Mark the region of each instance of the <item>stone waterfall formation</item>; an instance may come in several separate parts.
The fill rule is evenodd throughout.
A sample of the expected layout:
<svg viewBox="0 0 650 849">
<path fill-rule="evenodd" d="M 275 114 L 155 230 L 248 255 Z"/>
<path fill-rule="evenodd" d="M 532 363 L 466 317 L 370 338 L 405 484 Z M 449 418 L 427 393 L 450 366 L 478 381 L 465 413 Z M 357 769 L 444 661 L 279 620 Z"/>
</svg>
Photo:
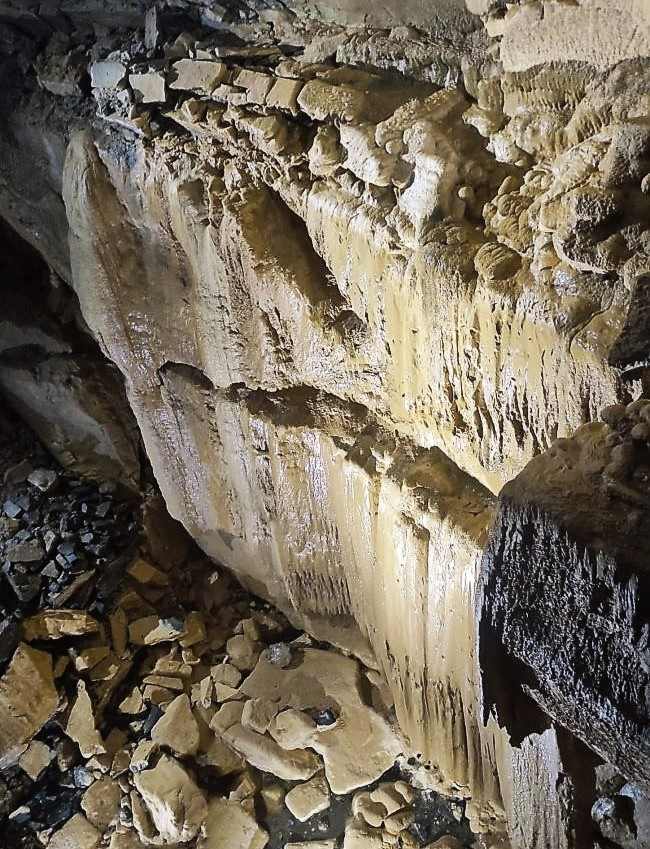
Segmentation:
<svg viewBox="0 0 650 849">
<path fill-rule="evenodd" d="M 407 746 L 431 761 L 440 789 L 469 799 L 473 829 L 504 835 L 518 849 L 584 846 L 595 767 L 604 761 L 645 792 L 650 791 L 650 583 L 650 402 L 642 402 L 650 361 L 650 12 L 647 0 L 466 0 L 336 0 L 139 2 L 135 0 L 2 1 L 2 123 L 0 129 L 0 204 L 6 289 L 0 321 L 0 389 L 64 464 L 137 486 L 142 462 L 139 439 L 170 511 L 208 554 L 305 630 L 362 656 L 386 677 Z"/>
</svg>

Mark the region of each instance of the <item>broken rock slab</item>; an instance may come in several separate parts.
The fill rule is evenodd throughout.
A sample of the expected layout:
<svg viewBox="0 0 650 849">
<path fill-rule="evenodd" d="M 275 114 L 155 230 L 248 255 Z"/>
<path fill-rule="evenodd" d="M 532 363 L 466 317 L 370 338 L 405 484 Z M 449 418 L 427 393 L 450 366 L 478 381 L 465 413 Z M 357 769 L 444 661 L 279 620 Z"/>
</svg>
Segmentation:
<svg viewBox="0 0 650 849">
<path fill-rule="evenodd" d="M 172 65 L 177 78 L 170 83 L 170 88 L 193 91 L 202 94 L 209 95 L 218 85 L 226 80 L 228 76 L 228 71 L 225 63 L 203 60 L 181 59 Z"/>
<path fill-rule="evenodd" d="M 37 650 L 22 642 L 16 650 L 9 666 L 0 682 L 0 770 L 15 764 L 31 740 L 56 711 L 59 703 L 59 697 L 54 682 L 51 655 Z"/>
<path fill-rule="evenodd" d="M 143 104 L 156 103 L 164 103 L 166 99 L 166 84 L 165 75 L 159 71 L 150 71 L 142 73 L 134 73 L 129 75 L 129 82 L 134 92 L 136 101 Z"/>
<path fill-rule="evenodd" d="M 301 822 L 305 822 L 317 813 L 324 811 L 330 806 L 330 790 L 325 776 L 319 774 L 306 782 L 295 786 L 286 794 L 285 803 L 290 812 Z"/>
<path fill-rule="evenodd" d="M 83 757 L 89 758 L 107 752 L 101 736 L 96 727 L 92 702 L 84 681 L 79 680 L 77 686 L 77 697 L 70 713 L 66 727 L 66 734 L 78 744 Z"/>
<path fill-rule="evenodd" d="M 90 823 L 83 814 L 78 813 L 71 818 L 61 829 L 54 833 L 48 845 L 49 849 L 95 849 L 99 846 L 102 836 L 101 832 Z"/>
<path fill-rule="evenodd" d="M 269 839 L 269 835 L 257 822 L 252 814 L 245 810 L 239 802 L 218 798 L 214 798 L 209 801 L 207 816 L 203 829 L 202 835 L 197 844 L 197 849 L 263 849 Z"/>
<path fill-rule="evenodd" d="M 275 740 L 236 723 L 223 732 L 223 739 L 245 758 L 248 763 L 260 770 L 271 773 L 279 778 L 292 781 L 308 779 L 316 773 L 321 767 L 320 759 L 312 752 L 304 750 L 284 750 Z"/>
<path fill-rule="evenodd" d="M 93 783 L 84 794 L 81 801 L 81 806 L 89 822 L 103 831 L 116 821 L 119 815 L 122 792 L 117 782 L 108 776 L 103 776 Z"/>
<path fill-rule="evenodd" d="M 187 771 L 173 758 L 164 754 L 154 768 L 137 773 L 134 777 L 134 783 L 148 813 L 157 834 L 145 840 L 158 845 L 184 843 L 196 837 L 207 816 L 208 811 L 205 797 Z"/>
<path fill-rule="evenodd" d="M 34 739 L 19 760 L 19 765 L 30 778 L 35 782 L 41 774 L 49 765 L 57 754 L 44 743 Z"/>
<path fill-rule="evenodd" d="M 97 632 L 99 628 L 99 623 L 91 615 L 84 611 L 76 610 L 58 609 L 54 610 L 45 610 L 23 621 L 23 636 L 29 642 L 37 640 L 54 640 L 66 637 L 83 636 Z"/>
<path fill-rule="evenodd" d="M 189 697 L 185 694 L 180 694 L 168 706 L 164 714 L 153 728 L 151 734 L 152 740 L 156 742 L 161 746 L 166 746 L 181 756 L 195 755 L 198 750 L 200 737 L 198 724 L 192 712 Z"/>
</svg>

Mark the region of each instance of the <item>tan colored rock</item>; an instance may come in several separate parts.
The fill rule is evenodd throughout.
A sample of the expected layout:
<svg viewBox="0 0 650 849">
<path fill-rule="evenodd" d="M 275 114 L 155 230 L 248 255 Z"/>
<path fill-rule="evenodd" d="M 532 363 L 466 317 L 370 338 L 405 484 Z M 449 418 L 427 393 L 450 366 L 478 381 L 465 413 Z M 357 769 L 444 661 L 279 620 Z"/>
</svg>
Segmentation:
<svg viewBox="0 0 650 849">
<path fill-rule="evenodd" d="M 218 736 L 214 736 L 211 741 L 206 751 L 200 753 L 197 759 L 201 765 L 213 767 L 217 770 L 218 774 L 224 776 L 243 770 L 245 763 L 244 759 L 238 754 Z"/>
<path fill-rule="evenodd" d="M 314 753 L 302 750 L 286 750 L 281 747 L 272 739 L 257 733 L 236 723 L 222 732 L 223 739 L 245 758 L 248 763 L 265 772 L 269 772 L 279 778 L 292 781 L 308 779 L 317 772 L 321 765 L 320 761 Z"/>
<path fill-rule="evenodd" d="M 286 793 L 285 789 L 279 784 L 271 784 L 262 786 L 259 794 L 263 802 L 267 816 L 275 816 L 282 810 Z"/>
<path fill-rule="evenodd" d="M 243 69 L 235 77 L 233 81 L 236 86 L 246 89 L 247 93 L 247 102 L 261 105 L 265 103 L 274 81 L 272 76 L 258 71 Z"/>
<path fill-rule="evenodd" d="M 286 78 L 276 78 L 274 83 L 266 97 L 266 103 L 269 107 L 288 111 L 296 115 L 299 109 L 298 105 L 297 98 L 304 84 L 302 80 Z"/>
<path fill-rule="evenodd" d="M 222 663 L 211 667 L 210 672 L 213 679 L 216 683 L 224 684 L 231 688 L 237 688 L 241 682 L 242 674 L 238 668 L 227 662 Z"/>
<path fill-rule="evenodd" d="M 331 119 L 337 119 L 348 122 L 359 122 L 366 116 L 367 106 L 367 99 L 363 93 L 347 86 L 335 86 L 321 80 L 310 80 L 302 88 L 297 98 L 300 109 L 313 119 L 320 121 Z"/>
<path fill-rule="evenodd" d="M 128 637 L 128 625 L 126 615 L 122 608 L 118 608 L 115 612 L 109 615 L 109 622 L 114 653 L 119 657 L 123 657 L 127 647 Z"/>
<path fill-rule="evenodd" d="M 389 834 L 397 835 L 406 830 L 413 822 L 415 818 L 415 814 L 413 810 L 409 809 L 403 809 L 403 810 L 396 812 L 385 818 L 384 823 L 384 827 Z"/>
<path fill-rule="evenodd" d="M 197 611 L 192 611 L 187 616 L 185 620 L 185 634 L 180 638 L 179 643 L 183 648 L 189 648 L 198 644 L 206 640 L 207 634 L 204 619 L 201 613 Z"/>
<path fill-rule="evenodd" d="M 36 650 L 22 642 L 16 650 L 6 671 L 0 680 L 0 770 L 16 763 L 27 747 L 32 738 L 53 715 L 56 711 L 59 703 L 59 696 L 54 684 L 51 655 Z"/>
<path fill-rule="evenodd" d="M 175 759 L 163 754 L 154 768 L 134 774 L 134 782 L 154 828 L 153 836 L 145 841 L 161 845 L 187 842 L 197 835 L 207 816 L 207 805 L 203 793 L 183 767 Z"/>
<path fill-rule="evenodd" d="M 174 89 L 189 90 L 208 95 L 221 83 L 227 79 L 228 73 L 226 65 L 220 62 L 216 62 L 188 59 L 181 59 L 172 65 L 177 78 L 170 83 L 170 88 Z"/>
<path fill-rule="evenodd" d="M 36 640 L 53 640 L 73 636 L 83 636 L 97 632 L 99 628 L 99 623 L 85 611 L 73 610 L 45 610 L 23 621 L 23 632 L 25 639 L 29 642 Z"/>
<path fill-rule="evenodd" d="M 180 639 L 185 633 L 184 624 L 170 619 L 162 619 L 157 616 L 151 615 L 137 620 L 129 624 L 129 641 L 136 645 L 155 645 Z"/>
<path fill-rule="evenodd" d="M 383 782 L 377 788 L 370 792 L 369 797 L 373 802 L 381 804 L 384 808 L 387 815 L 391 815 L 405 807 L 407 803 L 402 792 L 396 788 L 395 783 L 389 783 Z"/>
<path fill-rule="evenodd" d="M 269 733 L 283 748 L 288 749 L 304 748 L 310 746 L 316 732 L 316 723 L 306 712 L 290 708 L 279 712 L 269 726 Z"/>
<path fill-rule="evenodd" d="M 93 88 L 117 88 L 124 79 L 126 75 L 126 67 L 122 62 L 115 60 L 108 60 L 104 61 L 98 61 L 91 64 L 90 68 L 91 84 Z"/>
<path fill-rule="evenodd" d="M 117 782 L 108 776 L 104 776 L 92 784 L 84 793 L 81 800 L 81 807 L 90 823 L 103 832 L 118 819 L 122 792 Z"/>
<path fill-rule="evenodd" d="M 286 794 L 285 803 L 291 814 L 303 823 L 316 814 L 330 807 L 330 789 L 324 775 L 316 775 L 307 782 L 296 785 Z"/>
<path fill-rule="evenodd" d="M 347 824 L 345 830 L 343 844 L 343 849 L 383 849 L 384 844 L 381 830 L 371 828 L 359 819 L 352 819 Z"/>
<path fill-rule="evenodd" d="M 244 635 L 236 635 L 228 640 L 226 646 L 229 658 L 233 665 L 241 671 L 249 671 L 254 668 L 262 649 L 261 645 L 253 641 L 248 637 Z"/>
<path fill-rule="evenodd" d="M 139 583 L 159 587 L 166 587 L 169 583 L 169 578 L 167 574 L 158 569 L 150 563 L 142 558 L 138 558 L 127 568 L 127 573 Z"/>
<path fill-rule="evenodd" d="M 143 73 L 135 73 L 129 75 L 129 83 L 135 94 L 136 100 L 144 104 L 155 103 L 164 103 L 166 99 L 166 82 L 164 74 L 159 71 L 150 71 Z"/>
<path fill-rule="evenodd" d="M 33 740 L 18 761 L 19 765 L 32 780 L 36 781 L 41 774 L 49 765 L 56 755 L 56 753 L 41 741 Z"/>
<path fill-rule="evenodd" d="M 202 834 L 197 843 L 197 849 L 263 849 L 269 838 L 267 832 L 259 826 L 254 817 L 243 809 L 238 802 L 213 797 L 208 804 L 207 816 Z"/>
<path fill-rule="evenodd" d="M 193 715 L 189 698 L 185 693 L 176 697 L 167 707 L 164 714 L 153 727 L 151 734 L 152 739 L 160 745 L 168 747 L 181 756 L 195 755 L 198 750 L 199 742 L 199 730 L 196 720 Z"/>
<path fill-rule="evenodd" d="M 241 722 L 244 705 L 244 701 L 231 701 L 221 706 L 212 719 L 209 726 L 218 734 L 222 734 L 232 726 Z"/>
<path fill-rule="evenodd" d="M 105 753 L 106 749 L 101 736 L 96 727 L 92 702 L 84 681 L 79 680 L 77 684 L 77 695 L 68 719 L 66 727 L 66 734 L 77 743 L 82 754 L 86 758 Z"/>
<path fill-rule="evenodd" d="M 158 743 L 152 740 L 145 740 L 140 741 L 134 750 L 130 760 L 130 768 L 132 772 L 139 772 L 147 768 L 154 753 L 158 751 Z"/>
<path fill-rule="evenodd" d="M 106 659 L 109 655 L 110 650 L 108 646 L 101 646 L 81 650 L 80 652 L 71 651 L 75 668 L 79 672 L 93 669 L 101 662 Z"/>
<path fill-rule="evenodd" d="M 145 708 L 145 704 L 140 690 L 138 687 L 134 687 L 132 691 L 120 702 L 119 709 L 121 713 L 136 715 L 143 712 Z"/>
<path fill-rule="evenodd" d="M 100 843 L 102 834 L 80 813 L 76 814 L 57 831 L 52 836 L 48 844 L 49 849 L 95 849 Z"/>
<path fill-rule="evenodd" d="M 378 801 L 374 801 L 369 792 L 365 791 L 355 795 L 352 804 L 352 809 L 354 814 L 361 817 L 369 825 L 375 828 L 381 828 L 384 820 L 388 814 L 385 805 Z"/>
<path fill-rule="evenodd" d="M 265 734 L 278 711 L 278 704 L 264 699 L 249 699 L 244 705 L 241 720 L 242 725 L 255 731 L 260 734 Z"/>
</svg>

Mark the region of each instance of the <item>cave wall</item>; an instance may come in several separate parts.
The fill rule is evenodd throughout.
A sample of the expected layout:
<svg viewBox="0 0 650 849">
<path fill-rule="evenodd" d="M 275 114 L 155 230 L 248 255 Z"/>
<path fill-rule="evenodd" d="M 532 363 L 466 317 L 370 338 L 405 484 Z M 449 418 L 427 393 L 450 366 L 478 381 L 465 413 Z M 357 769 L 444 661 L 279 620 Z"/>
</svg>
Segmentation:
<svg viewBox="0 0 650 849">
<path fill-rule="evenodd" d="M 5 66 L 28 81 L 6 96 L 0 212 L 75 291 L 87 329 L 120 374 L 149 459 L 170 511 L 208 552 L 309 631 L 362 654 L 385 674 L 408 745 L 431 759 L 439 786 L 470 799 L 474 827 L 508 832 L 514 847 L 582 845 L 580 817 L 572 813 L 574 754 L 558 732 L 560 725 L 618 764 L 621 754 L 591 740 L 589 711 L 571 724 L 562 705 L 527 685 L 513 718 L 495 696 L 495 662 L 479 652 L 480 639 L 504 644 L 508 661 L 530 665 L 539 634 L 508 644 L 503 623 L 517 606 L 528 549 L 502 565 L 493 551 L 500 531 L 527 539 L 506 509 L 508 482 L 546 474 L 535 462 L 608 405 L 631 402 L 640 392 L 644 342 L 623 371 L 611 351 L 625 346 L 639 311 L 629 309 L 648 261 L 649 117 L 646 7 L 608 3 L 575 4 L 467 4 L 340 4 L 334 21 L 329 4 L 305 3 L 230 19 L 180 44 L 174 16 L 149 23 L 149 46 L 131 32 L 88 32 L 88 8 L 63 2 L 56 13 L 85 33 L 79 45 L 52 37 L 34 48 L 33 30 L 54 24 L 7 3 L 3 15 L 23 32 L 10 42 Z M 177 84 L 173 61 L 220 40 L 225 30 L 267 51 L 232 46 L 215 82 Z M 114 88 L 95 86 L 80 71 L 119 47 L 124 69 Z M 166 92 L 157 102 L 143 104 L 127 80 L 127 64 Z M 138 26 L 144 10 L 135 4 L 104 8 L 114 26 Z M 504 572 L 510 582 L 495 595 L 507 610 L 501 619 L 491 610 L 491 586 Z M 188 5 L 187 27 L 215 20 Z M 37 77 L 19 64 L 29 44 Z M 178 52 L 157 64 L 163 42 Z M 521 615 L 538 602 L 530 594 Z M 515 671 L 505 687 L 521 685 Z"/>
</svg>

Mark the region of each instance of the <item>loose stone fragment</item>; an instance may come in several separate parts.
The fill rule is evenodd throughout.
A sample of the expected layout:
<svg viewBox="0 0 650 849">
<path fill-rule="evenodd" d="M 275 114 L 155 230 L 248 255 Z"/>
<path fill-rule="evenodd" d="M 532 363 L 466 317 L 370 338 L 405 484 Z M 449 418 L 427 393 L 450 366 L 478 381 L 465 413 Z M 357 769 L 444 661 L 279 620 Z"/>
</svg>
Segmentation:
<svg viewBox="0 0 650 849">
<path fill-rule="evenodd" d="M 55 757 L 55 752 L 44 743 L 40 741 L 33 740 L 27 749 L 19 759 L 19 765 L 32 780 L 36 781 L 41 774 L 47 767 Z"/>
<path fill-rule="evenodd" d="M 29 541 L 19 542 L 8 546 L 6 550 L 6 556 L 9 561 L 13 563 L 35 563 L 40 561 L 45 557 L 45 552 L 41 544 L 38 540 L 27 540 Z"/>
<path fill-rule="evenodd" d="M 134 562 L 128 569 L 128 574 L 140 584 L 162 587 L 169 585 L 169 577 L 163 572 L 152 565 L 142 558 L 138 558 Z"/>
<path fill-rule="evenodd" d="M 118 819 L 122 793 L 117 782 L 111 778 L 104 776 L 93 783 L 84 794 L 81 801 L 81 806 L 89 822 L 98 828 L 104 830 Z"/>
<path fill-rule="evenodd" d="M 163 755 L 156 766 L 152 769 L 137 773 L 134 777 L 134 782 L 157 833 L 156 843 L 184 843 L 194 838 L 207 817 L 207 805 L 204 795 L 187 772 L 174 758 Z"/>
<path fill-rule="evenodd" d="M 252 815 L 242 808 L 239 802 L 216 798 L 212 798 L 208 805 L 207 816 L 201 837 L 197 843 L 197 849 L 263 849 L 269 838 L 268 833 L 260 827 Z"/>
<path fill-rule="evenodd" d="M 269 733 L 284 749 L 297 749 L 307 747 L 316 731 L 316 724 L 307 713 L 290 708 L 278 714 L 269 726 Z"/>
<path fill-rule="evenodd" d="M 227 641 L 226 648 L 232 664 L 242 671 L 250 671 L 255 667 L 261 651 L 261 645 L 251 640 L 246 635 L 236 635 Z"/>
<path fill-rule="evenodd" d="M 308 781 L 294 787 L 286 794 L 285 803 L 290 812 L 300 821 L 304 822 L 317 813 L 327 809 L 330 805 L 330 790 L 324 775 L 317 775 Z"/>
<path fill-rule="evenodd" d="M 162 619 L 157 616 L 146 616 L 129 624 L 129 641 L 136 645 L 155 645 L 164 642 L 178 640 L 185 632 L 184 624 L 181 620 L 173 618 Z"/>
<path fill-rule="evenodd" d="M 155 741 L 149 740 L 141 740 L 136 747 L 131 758 L 130 765 L 131 772 L 138 772 L 144 770 L 149 766 L 149 762 L 154 752 L 158 751 L 158 745 Z"/>
<path fill-rule="evenodd" d="M 284 78 L 277 78 L 266 98 L 266 103 L 269 107 L 288 111 L 295 115 L 299 110 L 297 98 L 304 84 L 303 80 Z"/>
<path fill-rule="evenodd" d="M 201 765 L 210 766 L 216 769 L 219 775 L 225 776 L 243 770 L 245 763 L 242 757 L 238 754 L 219 737 L 215 735 L 206 751 L 199 755 L 198 760 Z"/>
<path fill-rule="evenodd" d="M 388 817 L 406 806 L 406 802 L 403 795 L 396 787 L 394 783 L 383 783 L 370 793 L 370 798 L 373 802 L 381 804 L 385 809 Z"/>
<path fill-rule="evenodd" d="M 386 807 L 382 803 L 372 800 L 369 792 L 363 792 L 355 795 L 352 805 L 352 809 L 354 814 L 363 818 L 367 824 L 375 828 L 380 828 L 385 818 L 388 814 Z"/>
<path fill-rule="evenodd" d="M 136 102 L 147 104 L 152 103 L 164 103 L 166 99 L 166 83 L 164 74 L 158 71 L 151 71 L 144 73 L 135 73 L 129 75 L 129 82 L 135 93 Z"/>
<path fill-rule="evenodd" d="M 61 829 L 54 833 L 48 845 L 48 849 L 95 849 L 100 843 L 102 835 L 83 815 L 78 813 L 73 816 Z"/>
<path fill-rule="evenodd" d="M 192 712 L 189 697 L 185 694 L 181 694 L 170 703 L 162 717 L 153 728 L 151 733 L 152 739 L 162 746 L 167 746 L 181 756 L 194 755 L 198 751 L 199 743 L 199 728 Z"/>
<path fill-rule="evenodd" d="M 0 681 L 0 770 L 13 765 L 24 751 L 32 738 L 52 716 L 58 707 L 59 697 L 54 682 L 51 658 L 49 654 L 34 649 L 23 643 L 17 648 L 7 670 Z"/>
<path fill-rule="evenodd" d="M 99 623 L 85 611 L 59 609 L 55 610 L 45 610 L 23 621 L 23 634 L 27 641 L 55 639 L 73 636 L 82 636 L 97 632 L 99 628 Z"/>
<path fill-rule="evenodd" d="M 232 701 L 223 705 L 215 714 L 210 723 L 210 727 L 218 734 L 223 734 L 227 729 L 241 721 L 244 704 L 242 701 Z"/>
<path fill-rule="evenodd" d="M 83 756 L 87 758 L 100 754 L 104 754 L 106 750 L 100 734 L 96 729 L 92 703 L 84 682 L 80 680 L 77 685 L 77 696 L 69 717 L 66 729 L 68 736 L 77 743 Z"/>
<path fill-rule="evenodd" d="M 51 492 L 55 487 L 59 478 L 55 471 L 43 468 L 39 468 L 30 473 L 27 479 L 30 484 L 42 492 L 47 493 Z"/>
<path fill-rule="evenodd" d="M 215 683 L 221 683 L 233 688 L 238 687 L 242 677 L 241 673 L 236 667 L 231 664 L 225 662 L 211 667 L 210 673 Z"/>
<path fill-rule="evenodd" d="M 273 739 L 259 734 L 237 723 L 223 732 L 223 738 L 253 766 L 265 772 L 269 772 L 279 778 L 286 780 L 304 780 L 309 778 L 321 768 L 321 762 L 314 753 L 302 750 L 286 750 L 279 746 Z"/>
<path fill-rule="evenodd" d="M 138 688 L 134 687 L 130 694 L 125 697 L 119 705 L 119 709 L 121 713 L 136 715 L 142 713 L 145 709 L 145 705 L 142 694 Z"/>
<path fill-rule="evenodd" d="M 255 731 L 261 734 L 265 734 L 278 711 L 278 707 L 277 703 L 264 699 L 250 699 L 245 703 L 241 720 L 242 725 Z"/>
<path fill-rule="evenodd" d="M 95 62 L 90 66 L 91 86 L 94 88 L 116 88 L 125 77 L 126 73 L 126 67 L 121 61 L 103 61 Z"/>
<path fill-rule="evenodd" d="M 177 77 L 171 82 L 170 87 L 174 89 L 191 90 L 203 94 L 209 95 L 217 85 L 225 81 L 229 75 L 225 63 L 187 59 L 181 59 L 172 65 Z"/>
</svg>

